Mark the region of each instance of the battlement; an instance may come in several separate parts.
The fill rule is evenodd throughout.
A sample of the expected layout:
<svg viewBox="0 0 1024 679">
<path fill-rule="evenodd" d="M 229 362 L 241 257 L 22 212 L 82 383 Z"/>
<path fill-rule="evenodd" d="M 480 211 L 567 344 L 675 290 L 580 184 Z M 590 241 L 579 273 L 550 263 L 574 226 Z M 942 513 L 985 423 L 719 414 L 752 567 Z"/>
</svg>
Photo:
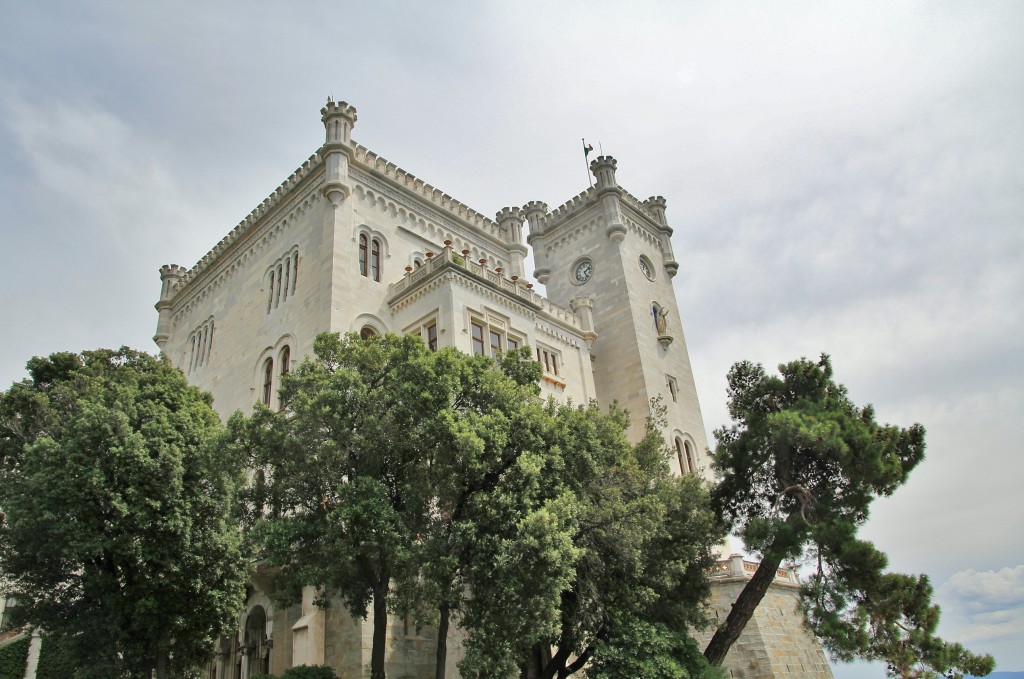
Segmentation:
<svg viewBox="0 0 1024 679">
<path fill-rule="evenodd" d="M 609 168 L 613 170 L 617 169 L 617 161 L 614 157 L 602 155 L 591 161 L 590 166 L 592 172 L 597 173 L 600 169 Z"/>
<path fill-rule="evenodd" d="M 503 207 L 496 215 L 495 220 L 499 223 L 507 219 L 518 220 L 523 219 L 523 211 L 517 207 Z"/>
<path fill-rule="evenodd" d="M 160 274 L 162 279 L 170 277 L 179 277 L 185 274 L 188 271 L 183 267 L 176 264 L 167 264 L 160 267 Z"/>
<path fill-rule="evenodd" d="M 548 219 L 551 222 L 555 222 L 560 221 L 574 214 L 580 210 L 592 204 L 590 199 L 595 192 L 595 188 L 591 187 L 570 199 L 550 212 Z"/>
<path fill-rule="evenodd" d="M 363 146 L 356 144 L 354 160 L 369 169 L 379 173 L 411 192 L 425 199 L 435 206 L 449 213 L 470 225 L 496 238 L 500 237 L 499 225 L 494 221 L 406 171 Z"/>
<path fill-rule="evenodd" d="M 225 236 L 198 262 L 180 277 L 174 289 L 181 289 L 207 269 L 216 258 L 249 232 L 251 228 L 274 209 L 289 192 L 307 178 L 311 173 L 322 165 L 322 159 L 318 153 L 314 153 Z"/>
<path fill-rule="evenodd" d="M 336 102 L 329 97 L 326 105 L 320 111 L 323 119 L 326 120 L 328 117 L 341 116 L 348 119 L 354 124 L 357 119 L 357 109 L 353 106 L 344 101 Z"/>
<path fill-rule="evenodd" d="M 473 262 L 466 257 L 457 255 L 450 245 L 446 245 L 438 254 L 428 259 L 423 266 L 407 272 L 404 278 L 388 286 L 388 296 L 390 303 L 394 304 L 405 295 L 441 271 L 450 270 L 472 275 L 475 279 L 488 284 L 493 289 L 504 294 L 543 315 L 578 332 L 582 332 L 583 328 L 580 315 L 569 309 L 562 308 L 532 289 L 533 285 L 518 276 L 506 277 L 501 270 L 490 270 L 485 264 Z"/>
</svg>

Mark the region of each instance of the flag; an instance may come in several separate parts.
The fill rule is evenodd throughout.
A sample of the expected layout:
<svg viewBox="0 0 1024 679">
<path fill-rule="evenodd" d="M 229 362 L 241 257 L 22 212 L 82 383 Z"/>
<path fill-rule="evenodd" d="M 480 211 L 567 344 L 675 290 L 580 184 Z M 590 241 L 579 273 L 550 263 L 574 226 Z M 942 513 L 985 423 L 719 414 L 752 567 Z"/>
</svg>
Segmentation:
<svg viewBox="0 0 1024 679">
<path fill-rule="evenodd" d="M 592 145 L 587 144 L 584 139 L 583 143 L 583 147 L 585 158 L 588 156 L 589 152 L 590 152 L 594 150 L 592 146 Z"/>
</svg>

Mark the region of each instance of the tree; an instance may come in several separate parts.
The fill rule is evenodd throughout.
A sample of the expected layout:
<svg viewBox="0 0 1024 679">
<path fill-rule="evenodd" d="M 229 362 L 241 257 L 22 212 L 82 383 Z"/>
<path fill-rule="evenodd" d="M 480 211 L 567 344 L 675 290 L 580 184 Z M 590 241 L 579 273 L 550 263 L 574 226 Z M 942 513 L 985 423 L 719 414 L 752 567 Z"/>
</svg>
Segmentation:
<svg viewBox="0 0 1024 679">
<path fill-rule="evenodd" d="M 482 592 L 487 578 L 503 582 L 502 598 L 490 599 L 490 606 L 506 613 L 524 597 L 534 603 L 548 595 L 548 608 L 557 611 L 557 596 L 564 583 L 564 562 L 572 562 L 571 543 L 558 537 L 572 518 L 558 501 L 533 502 L 544 455 L 533 443 L 545 418 L 535 390 L 536 367 L 512 356 L 498 365 L 486 358 L 467 356 L 452 349 L 430 352 L 418 337 L 389 335 L 366 339 L 324 333 L 315 340 L 313 357 L 282 381 L 282 412 L 259 407 L 251 417 L 235 416 L 229 424 L 231 447 L 252 452 L 255 482 L 248 497 L 250 525 L 266 565 L 277 570 L 274 580 L 278 602 L 291 603 L 306 585 L 321 589 L 320 606 L 337 596 L 354 616 L 365 617 L 373 605 L 371 678 L 383 679 L 388 611 L 405 612 L 421 603 L 440 608 L 442 628 L 456 611 L 472 621 L 468 645 L 500 663 L 515 648 L 508 626 L 492 624 L 499 613 L 482 614 L 480 602 L 464 608 L 466 586 Z M 484 563 L 490 572 L 467 568 Z M 438 652 L 438 667 L 444 667 L 444 653 Z"/>
<path fill-rule="evenodd" d="M 239 533 L 230 516 L 240 466 L 237 460 L 223 457 L 209 442 L 221 430 L 209 396 L 188 385 L 183 375 L 166 360 L 125 348 L 36 357 L 27 363 L 30 376 L 0 395 L 0 506 L 5 514 L 0 536 L 0 570 L 19 605 L 13 608 L 19 622 L 41 626 L 77 660 L 79 677 L 121 677 L 184 670 L 206 661 L 215 636 L 225 629 L 241 602 L 246 566 L 239 552 Z"/>
<path fill-rule="evenodd" d="M 711 549 L 725 534 L 710 509 L 707 493 L 698 477 L 670 477 L 667 462 L 668 451 L 658 429 L 659 404 L 655 403 L 655 418 L 648 422 L 646 436 L 635 446 L 627 441 L 628 414 L 616 407 L 603 410 L 593 403 L 586 406 L 556 406 L 555 426 L 549 445 L 559 452 L 558 465 L 545 474 L 551 485 L 551 492 L 573 498 L 580 521 L 572 542 L 580 552 L 568 587 L 562 591 L 559 627 L 555 635 L 540 635 L 524 675 L 541 679 L 564 678 L 576 673 L 591 661 L 609 676 L 628 670 L 616 662 L 627 656 L 641 629 L 664 631 L 663 642 L 645 646 L 646 657 L 633 656 L 649 667 L 686 668 L 686 676 L 703 674 L 704 668 L 694 642 L 684 637 L 687 629 L 704 624 L 703 603 L 709 593 L 708 571 L 712 562 Z M 667 668 L 661 676 L 672 676 Z"/>
<path fill-rule="evenodd" d="M 419 545 L 418 570 L 402 581 L 416 584 L 415 590 L 437 619 L 436 679 L 446 677 L 447 635 L 451 618 L 458 617 L 466 634 L 466 655 L 459 667 L 463 678 L 511 675 L 539 628 L 552 634 L 557 627 L 559 594 L 567 585 L 577 553 L 571 539 L 578 525 L 571 499 L 546 496 L 544 475 L 557 452 L 545 444 L 545 432 L 550 431 L 552 410 L 539 400 L 540 366 L 527 348 L 504 352 L 497 362 L 452 351 L 437 352 L 436 359 L 444 373 L 454 380 L 446 416 L 446 439 L 428 466 L 435 507 Z"/>
<path fill-rule="evenodd" d="M 705 657 L 714 665 L 720 665 L 767 590 L 783 560 L 800 558 L 809 546 L 818 564 L 818 571 L 801 593 L 812 629 L 837 657 L 885 660 L 892 674 L 903 676 L 961 675 L 965 670 L 982 676 L 992 669 L 992 658 L 974 656 L 956 644 L 949 644 L 934 636 L 939 610 L 930 603 L 931 590 L 926 578 L 886 573 L 886 557 L 855 534 L 867 519 L 870 503 L 875 497 L 889 496 L 924 457 L 924 429 L 916 424 L 908 428 L 877 424 L 872 406 L 858 407 L 851 402 L 844 387 L 835 383 L 829 358 L 823 355 L 817 363 L 803 359 L 779 366 L 780 377 L 768 375 L 760 364 L 736 363 L 728 375 L 729 412 L 736 424 L 717 430 L 714 465 L 722 480 L 712 492 L 716 508 L 751 550 L 761 554 L 760 565 L 705 649 Z"/>
</svg>

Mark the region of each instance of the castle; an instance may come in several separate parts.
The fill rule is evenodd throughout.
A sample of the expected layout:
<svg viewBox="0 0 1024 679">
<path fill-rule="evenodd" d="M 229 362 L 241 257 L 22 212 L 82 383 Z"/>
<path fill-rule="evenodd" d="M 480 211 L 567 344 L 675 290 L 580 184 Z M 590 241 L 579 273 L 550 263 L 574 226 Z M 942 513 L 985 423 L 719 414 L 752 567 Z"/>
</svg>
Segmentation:
<svg viewBox="0 0 1024 679">
<path fill-rule="evenodd" d="M 509 348 L 531 346 L 543 368 L 543 397 L 621 404 L 632 413 L 632 436 L 640 435 L 652 398 L 660 397 L 668 412 L 663 434 L 674 454 L 671 461 L 675 473 L 708 475 L 707 441 L 672 281 L 678 270 L 662 196 L 639 200 L 616 183 L 616 159 L 603 155 L 590 162 L 594 185 L 553 210 L 540 200 L 502 209 L 492 220 L 351 140 L 357 109 L 330 99 L 321 111 L 326 142 L 192 268 L 162 266 L 156 344 L 197 386 L 214 394 L 214 406 L 224 418 L 259 401 L 276 408 L 278 381 L 312 351 L 314 336 L 323 331 L 419 334 L 430 348 L 452 346 L 468 353 L 494 355 Z M 236 634 L 223 638 L 210 669 L 210 679 L 243 679 L 301 664 L 328 664 L 343 678 L 362 677 L 369 660 L 371 620 L 354 620 L 339 607 L 319 610 L 308 591 L 301 605 L 279 611 L 271 604 L 266 579 L 254 574 Z M 801 676 L 831 678 L 824 656 L 795 616 L 794 574 L 780 570 L 768 619 L 757 618 L 728 658 L 734 677 Z M 388 676 L 403 679 L 433 677 L 433 641 L 429 632 L 395 619 L 389 623 Z M 716 594 L 719 600 L 749 576 L 741 559 L 722 562 Z M 545 298 L 525 279 L 528 247 L 533 249 L 535 279 L 546 286 Z M 455 678 L 461 653 L 457 636 L 449 642 L 449 675 Z M 773 632 L 755 639 L 759 625 Z M 727 612 L 730 599 L 715 602 Z"/>
</svg>

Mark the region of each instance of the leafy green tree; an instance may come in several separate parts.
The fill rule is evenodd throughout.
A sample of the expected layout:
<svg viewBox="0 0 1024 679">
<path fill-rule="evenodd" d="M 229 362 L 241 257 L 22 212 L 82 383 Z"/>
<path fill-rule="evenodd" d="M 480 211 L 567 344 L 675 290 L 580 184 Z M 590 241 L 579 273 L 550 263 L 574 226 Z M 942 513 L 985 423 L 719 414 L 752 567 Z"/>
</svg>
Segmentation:
<svg viewBox="0 0 1024 679">
<path fill-rule="evenodd" d="M 855 534 L 866 519 L 874 497 L 889 496 L 924 457 L 924 430 L 919 424 L 906 428 L 877 424 L 872 406 L 855 407 L 843 386 L 836 384 L 827 355 L 816 362 L 803 359 L 779 366 L 780 376 L 768 375 L 762 366 L 743 361 L 733 366 L 728 377 L 729 411 L 736 424 L 714 432 L 718 443 L 713 463 L 722 480 L 712 493 L 718 511 L 752 551 L 760 553 L 761 563 L 704 651 L 712 665 L 720 665 L 768 589 L 782 560 L 799 559 L 808 547 L 820 566 L 801 596 L 813 630 L 837 657 L 884 660 L 893 676 L 961 676 L 965 670 L 980 676 L 992 671 L 992 657 L 979 657 L 933 636 L 940 611 L 930 603 L 931 590 L 926 578 L 886 573 L 887 557 Z"/>
<path fill-rule="evenodd" d="M 466 656 L 459 666 L 463 677 L 511 675 L 538 628 L 556 630 L 559 593 L 566 587 L 576 554 L 571 538 L 576 526 L 573 503 L 565 498 L 547 498 L 543 474 L 554 452 L 545 445 L 544 432 L 551 429 L 550 412 L 539 399 L 540 367 L 527 348 L 503 353 L 498 362 L 453 351 L 438 352 L 435 359 L 443 372 L 454 380 L 448 408 L 444 411 L 446 440 L 428 464 L 436 511 L 431 513 L 423 539 L 418 545 L 417 571 L 402 581 L 415 584 L 423 603 L 437 613 L 437 637 L 435 678 L 446 677 L 446 641 L 451 618 L 458 617 L 466 634 Z"/>
<path fill-rule="evenodd" d="M 647 434 L 635 447 L 627 441 L 628 415 L 614 406 L 606 411 L 593 404 L 581 407 L 551 405 L 557 412 L 549 445 L 560 454 L 546 475 L 553 493 L 573 498 L 580 521 L 572 542 L 579 551 L 569 586 L 562 591 L 558 633 L 535 637 L 537 643 L 524 675 L 544 679 L 567 677 L 581 670 L 590 661 L 607 668 L 614 667 L 613 655 L 629 646 L 640 627 L 670 629 L 679 633 L 704 623 L 703 604 L 709 593 L 707 573 L 712 562 L 711 549 L 725 534 L 710 509 L 708 496 L 699 479 L 669 476 L 666 447 L 654 420 L 648 422 Z M 699 674 L 702 670 L 689 660 L 685 642 L 674 642 L 651 648 L 651 665 L 686 666 Z"/>
<path fill-rule="evenodd" d="M 662 623 L 650 623 L 637 620 L 621 629 L 612 637 L 600 640 L 596 645 L 593 661 L 586 668 L 587 679 L 619 679 L 626 677 L 641 679 L 687 679 L 699 677 L 710 679 L 724 679 L 727 675 L 723 671 L 710 668 L 697 643 L 684 629 L 673 629 Z"/>
<path fill-rule="evenodd" d="M 18 621 L 40 626 L 77 661 L 78 677 L 122 677 L 183 671 L 207 660 L 214 639 L 228 624 L 240 605 L 246 571 L 231 510 L 240 467 L 238 460 L 224 457 L 209 442 L 221 430 L 209 396 L 192 387 L 167 360 L 125 348 L 34 358 L 28 364 L 30 377 L 0 395 L 0 508 L 6 513 L 0 535 L 0 571 L 19 605 L 12 609 Z"/>
<path fill-rule="evenodd" d="M 452 349 L 430 352 L 417 337 L 387 335 L 366 340 L 323 333 L 315 341 L 313 357 L 282 381 L 283 412 L 258 408 L 251 417 L 235 416 L 229 424 L 231 447 L 251 452 L 255 474 L 246 512 L 267 566 L 277 569 L 274 588 L 281 603 L 295 601 L 304 585 L 321 588 L 320 606 L 335 596 L 356 616 L 365 616 L 373 604 L 371 678 L 383 679 L 388 613 L 428 607 L 441 611 L 440 650 L 450 615 L 464 616 L 471 646 L 500 664 L 513 652 L 515 624 L 494 625 L 498 612 L 484 613 L 478 596 L 465 598 L 466 587 L 482 592 L 487 582 L 503 581 L 504 597 L 490 602 L 508 612 L 524 598 L 536 605 L 546 594 L 554 611 L 572 555 L 571 544 L 558 536 L 573 519 L 565 504 L 531 492 L 544 466 L 536 432 L 545 417 L 535 392 L 536 366 L 514 351 L 499 365 L 485 358 L 467 356 Z M 447 660 L 438 653 L 439 668 Z"/>
</svg>

